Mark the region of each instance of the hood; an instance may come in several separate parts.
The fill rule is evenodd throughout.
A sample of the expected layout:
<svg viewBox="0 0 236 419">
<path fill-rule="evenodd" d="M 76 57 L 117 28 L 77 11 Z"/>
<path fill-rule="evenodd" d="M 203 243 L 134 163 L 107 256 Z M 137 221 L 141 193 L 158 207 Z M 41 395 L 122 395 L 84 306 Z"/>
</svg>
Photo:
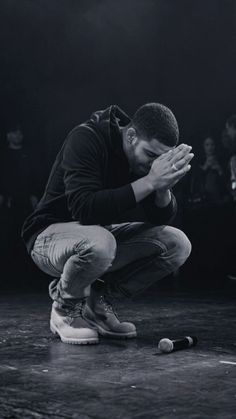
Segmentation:
<svg viewBox="0 0 236 419">
<path fill-rule="evenodd" d="M 113 149 L 113 147 L 118 148 L 121 144 L 121 140 L 120 127 L 123 127 L 129 124 L 131 120 L 127 114 L 123 111 L 116 105 L 111 105 L 110 107 L 104 110 L 97 111 L 92 114 L 88 122 L 86 123 L 91 124 L 93 128 L 105 138 L 110 144 Z"/>
</svg>

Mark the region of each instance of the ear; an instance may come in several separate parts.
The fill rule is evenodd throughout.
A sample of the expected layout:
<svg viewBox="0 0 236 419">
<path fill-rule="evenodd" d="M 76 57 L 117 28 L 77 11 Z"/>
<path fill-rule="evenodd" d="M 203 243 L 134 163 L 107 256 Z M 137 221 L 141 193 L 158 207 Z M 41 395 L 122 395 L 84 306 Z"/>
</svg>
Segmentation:
<svg viewBox="0 0 236 419">
<path fill-rule="evenodd" d="M 130 144 L 135 144 L 137 141 L 138 140 L 137 135 L 135 128 L 131 127 L 130 126 L 127 130 L 126 134 L 127 140 Z"/>
</svg>

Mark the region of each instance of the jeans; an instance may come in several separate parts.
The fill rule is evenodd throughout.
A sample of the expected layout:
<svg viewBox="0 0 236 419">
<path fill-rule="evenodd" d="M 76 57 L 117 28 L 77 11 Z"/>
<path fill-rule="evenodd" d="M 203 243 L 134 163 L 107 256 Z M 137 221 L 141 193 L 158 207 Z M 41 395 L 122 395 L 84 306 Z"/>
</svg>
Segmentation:
<svg viewBox="0 0 236 419">
<path fill-rule="evenodd" d="M 125 223 L 105 226 L 91 225 L 82 225 L 77 222 L 68 222 L 52 224 L 39 234 L 35 242 L 31 255 L 34 262 L 40 269 L 54 278 L 49 287 L 49 294 L 53 300 L 62 303 L 67 299 L 80 299 L 90 295 L 91 287 L 98 279 L 104 280 L 104 286 L 109 294 L 117 297 L 124 296 L 131 297 L 145 289 L 155 282 L 178 269 L 188 257 L 191 251 L 191 244 L 185 234 L 179 229 L 169 226 L 155 226 L 147 223 L 139 222 Z"/>
</svg>

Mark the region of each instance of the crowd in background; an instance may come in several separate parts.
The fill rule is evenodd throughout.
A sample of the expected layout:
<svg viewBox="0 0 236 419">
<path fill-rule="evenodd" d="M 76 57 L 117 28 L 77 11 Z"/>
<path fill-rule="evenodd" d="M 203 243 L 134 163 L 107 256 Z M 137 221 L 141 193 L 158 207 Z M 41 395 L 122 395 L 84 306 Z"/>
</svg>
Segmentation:
<svg viewBox="0 0 236 419">
<path fill-rule="evenodd" d="M 201 276 L 203 271 L 207 271 L 207 266 L 210 265 L 210 274 L 220 267 L 215 261 L 218 257 L 224 261 L 220 265 L 229 278 L 235 279 L 236 270 L 234 264 L 236 244 L 234 224 L 236 201 L 236 115 L 232 115 L 226 122 L 220 139 L 216 140 L 210 133 L 201 139 L 201 147 L 198 151 L 194 150 L 195 156 L 191 171 L 177 188 L 176 193 L 179 206 L 179 215 L 176 222 L 189 235 L 194 249 L 193 259 L 188 263 L 199 267 L 202 263 L 204 268 L 199 270 Z M 24 145 L 24 133 L 20 125 L 12 126 L 7 132 L 1 152 L 0 163 L 0 218 L 1 230 L 0 247 L 2 271 L 6 276 L 9 271 L 13 276 L 22 276 L 32 275 L 32 269 L 20 237 L 21 226 L 28 213 L 33 211 L 43 191 L 45 177 L 41 172 L 37 161 L 38 157 L 27 151 Z M 193 268 L 189 268 L 188 275 L 192 275 Z"/>
<path fill-rule="evenodd" d="M 196 156 L 191 175 L 189 179 L 189 186 L 186 197 L 189 204 L 193 206 L 202 205 L 208 206 L 211 205 L 223 205 L 231 200 L 236 201 L 236 115 L 232 115 L 227 121 L 224 129 L 222 133 L 221 142 L 217 142 L 211 135 L 207 135 L 202 142 L 202 149 L 199 155 Z"/>
</svg>

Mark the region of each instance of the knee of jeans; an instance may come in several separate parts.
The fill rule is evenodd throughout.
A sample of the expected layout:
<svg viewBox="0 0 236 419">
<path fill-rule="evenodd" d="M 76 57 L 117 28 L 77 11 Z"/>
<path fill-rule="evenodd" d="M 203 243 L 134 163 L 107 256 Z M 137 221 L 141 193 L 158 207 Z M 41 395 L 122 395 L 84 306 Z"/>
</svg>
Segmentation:
<svg viewBox="0 0 236 419">
<path fill-rule="evenodd" d="M 181 265 L 187 260 L 190 255 L 192 248 L 190 240 L 188 238 L 184 232 L 176 228 L 172 228 L 172 238 L 174 246 L 174 250 L 177 258 L 179 262 L 179 265 Z"/>
<path fill-rule="evenodd" d="M 108 230 L 101 228 L 101 233 L 99 237 L 99 241 L 96 241 L 93 245 L 93 252 L 95 253 L 96 257 L 102 260 L 106 260 L 110 263 L 114 260 L 116 253 L 117 246 L 115 237 L 111 234 Z"/>
<path fill-rule="evenodd" d="M 183 264 L 186 261 L 190 254 L 192 248 L 191 243 L 188 238 L 183 231 L 180 230 L 174 227 L 169 226 L 165 228 L 165 232 L 163 240 L 163 243 L 166 247 L 168 252 L 169 252 L 173 253 L 178 262 L 179 265 Z"/>
<path fill-rule="evenodd" d="M 86 243 L 85 249 L 86 248 L 84 257 L 86 257 L 86 254 L 91 263 L 97 263 L 105 269 L 111 266 L 112 262 L 114 259 L 116 254 L 116 250 L 117 246 L 115 238 L 109 231 L 102 227 L 97 226 L 96 233 L 96 239 Z M 80 253 L 81 258 L 81 252 L 78 246 L 78 253 Z"/>
</svg>

